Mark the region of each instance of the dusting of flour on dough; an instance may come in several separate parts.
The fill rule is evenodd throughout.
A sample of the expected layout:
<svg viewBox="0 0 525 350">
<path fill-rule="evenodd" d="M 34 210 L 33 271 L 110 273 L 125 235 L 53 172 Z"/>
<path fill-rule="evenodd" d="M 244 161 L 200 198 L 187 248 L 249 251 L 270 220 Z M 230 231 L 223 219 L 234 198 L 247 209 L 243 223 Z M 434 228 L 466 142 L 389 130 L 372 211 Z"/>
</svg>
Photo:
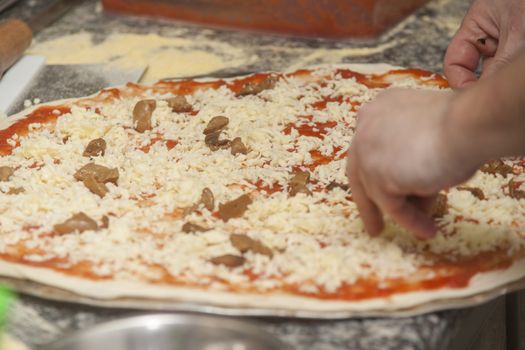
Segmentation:
<svg viewBox="0 0 525 350">
<path fill-rule="evenodd" d="M 156 34 L 145 35 L 113 33 L 100 43 L 94 43 L 92 35 L 86 32 L 82 32 L 34 44 L 29 50 L 27 54 L 37 54 L 46 56 L 48 64 L 84 64 L 107 63 L 124 68 L 131 68 L 144 65 L 149 66 L 142 80 L 144 82 L 152 82 L 163 78 L 204 74 L 217 70 L 245 65 L 251 62 L 254 58 L 244 50 L 226 43 L 201 39 L 197 42 L 189 39 L 173 37 L 163 37 Z"/>
</svg>

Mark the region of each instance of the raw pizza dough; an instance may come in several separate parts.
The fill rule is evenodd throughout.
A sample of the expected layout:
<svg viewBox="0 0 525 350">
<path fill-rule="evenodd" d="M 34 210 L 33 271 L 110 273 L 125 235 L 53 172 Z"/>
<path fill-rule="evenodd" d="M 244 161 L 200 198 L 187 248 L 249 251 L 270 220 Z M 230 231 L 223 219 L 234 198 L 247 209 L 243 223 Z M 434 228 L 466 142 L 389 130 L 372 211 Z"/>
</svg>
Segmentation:
<svg viewBox="0 0 525 350">
<path fill-rule="evenodd" d="M 383 297 L 351 301 L 321 299 L 278 292 L 265 293 L 241 292 L 231 292 L 218 289 L 208 289 L 152 284 L 135 280 L 96 280 L 68 275 L 55 270 L 0 260 L 0 274 L 18 279 L 24 279 L 59 288 L 78 294 L 80 300 L 88 303 L 110 305 L 119 305 L 119 299 L 122 305 L 148 308 L 148 300 L 161 302 L 165 309 L 182 309 L 231 313 L 233 309 L 244 314 L 269 314 L 287 316 L 312 317 L 342 317 L 370 315 L 386 315 L 407 310 L 411 313 L 434 310 L 433 302 L 438 307 L 447 307 L 476 302 L 495 296 L 506 291 L 508 286 L 523 278 L 525 274 L 525 260 L 520 259 L 505 269 L 480 273 L 473 277 L 467 287 L 426 290 L 404 293 L 399 293 Z M 348 69 L 367 74 L 380 74 L 395 68 L 387 65 L 343 65 L 345 66 L 316 67 L 323 71 L 328 71 L 335 68 Z M 36 106 L 2 122 L 2 130 L 40 107 Z M 67 104 L 76 100 L 67 100 L 47 104 L 52 105 Z M 412 86 L 405 82 L 400 85 Z M 403 239 L 409 239 L 406 233 Z"/>
</svg>

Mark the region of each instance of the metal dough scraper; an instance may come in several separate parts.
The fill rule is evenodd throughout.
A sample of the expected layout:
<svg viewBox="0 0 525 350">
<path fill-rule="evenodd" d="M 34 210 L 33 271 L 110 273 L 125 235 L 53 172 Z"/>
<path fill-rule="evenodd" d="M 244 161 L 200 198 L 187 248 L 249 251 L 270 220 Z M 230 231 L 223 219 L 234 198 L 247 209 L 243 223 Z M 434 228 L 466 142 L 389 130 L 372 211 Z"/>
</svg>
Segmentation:
<svg viewBox="0 0 525 350">
<path fill-rule="evenodd" d="M 45 65 L 45 58 L 41 56 L 23 56 L 24 51 L 29 47 L 33 34 L 48 26 L 72 8 L 79 4 L 84 0 L 54 0 L 43 10 L 24 21 L 17 19 L 8 19 L 0 23 L 0 111 L 10 115 L 23 109 L 25 100 L 45 102 L 61 99 L 84 96 L 92 94 L 105 87 L 122 85 L 128 82 L 137 82 L 144 72 L 146 67 L 136 67 L 125 69 L 111 65 L 94 64 L 90 65 Z"/>
</svg>

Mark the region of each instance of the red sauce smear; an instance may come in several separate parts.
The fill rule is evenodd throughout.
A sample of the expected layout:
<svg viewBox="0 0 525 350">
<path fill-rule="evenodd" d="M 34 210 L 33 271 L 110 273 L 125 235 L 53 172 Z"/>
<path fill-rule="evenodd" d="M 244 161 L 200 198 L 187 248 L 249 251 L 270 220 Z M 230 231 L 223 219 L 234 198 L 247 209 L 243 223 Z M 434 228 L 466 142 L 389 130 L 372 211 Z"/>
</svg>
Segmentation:
<svg viewBox="0 0 525 350">
<path fill-rule="evenodd" d="M 262 180 L 258 180 L 255 184 L 256 187 L 259 192 L 264 192 L 268 195 L 270 195 L 277 192 L 282 192 L 283 190 L 282 186 L 280 184 L 276 183 L 271 185 L 265 184 Z"/>
<path fill-rule="evenodd" d="M 326 97 L 323 99 L 319 101 L 312 104 L 312 107 L 317 110 L 323 110 L 326 108 L 327 104 L 331 102 L 335 102 L 340 104 L 343 103 L 343 96 L 338 96 L 336 97 Z"/>
<path fill-rule="evenodd" d="M 338 156 L 337 154 L 341 152 L 342 148 L 340 147 L 335 147 L 331 155 L 326 155 L 322 154 L 319 150 L 312 150 L 309 152 L 313 160 L 312 164 L 306 164 L 304 165 L 312 171 L 316 170 L 314 169 L 321 165 L 325 165 L 331 163 L 332 161 L 344 159 L 346 156 L 346 152 L 344 152 Z"/>
<path fill-rule="evenodd" d="M 10 155 L 14 147 L 8 144 L 6 140 L 10 139 L 15 133 L 19 136 L 23 136 L 27 135 L 29 125 L 35 123 L 40 123 L 45 124 L 56 120 L 58 117 L 71 111 L 69 107 L 63 106 L 42 106 L 33 111 L 25 118 L 16 122 L 12 125 L 4 130 L 0 130 L 0 155 Z M 54 111 L 59 111 L 55 113 Z"/>
<path fill-rule="evenodd" d="M 299 285 L 287 284 L 281 288 L 268 292 L 283 290 L 293 294 L 326 300 L 340 300 L 353 301 L 387 297 L 397 294 L 418 291 L 429 291 L 444 288 L 458 289 L 468 287 L 472 277 L 479 273 L 493 271 L 509 267 L 513 260 L 523 255 L 523 252 L 511 258 L 503 251 L 484 253 L 472 258 L 456 262 L 439 262 L 435 266 L 423 267 L 419 271 L 423 273 L 432 272 L 434 277 L 427 278 L 420 281 L 416 279 L 406 278 L 387 279 L 381 282 L 373 278 L 359 280 L 353 284 L 343 284 L 334 292 L 321 291 L 314 293 L 308 293 L 301 291 Z M 78 276 L 94 280 L 111 279 L 111 276 L 98 276 L 93 271 L 93 264 L 88 261 L 83 261 L 69 267 L 60 267 L 68 261 L 64 259 L 52 259 L 41 262 L 35 262 L 25 259 L 23 255 L 36 253 L 23 248 L 20 242 L 18 252 L 21 256 L 17 257 L 7 254 L 0 254 L 0 258 L 7 261 L 24 264 L 29 266 L 52 269 L 69 275 Z M 185 286 L 192 286 L 191 284 L 169 274 L 166 269 L 159 265 L 150 265 L 150 268 L 155 268 L 162 272 L 162 277 L 157 280 L 150 280 L 151 283 Z M 211 279 L 225 284 L 228 290 L 236 292 L 257 292 L 254 287 L 240 287 L 229 283 L 214 276 L 205 276 Z M 260 277 L 249 269 L 245 269 L 244 274 L 252 281 Z"/>
<path fill-rule="evenodd" d="M 293 128 L 298 131 L 299 135 L 303 136 L 316 137 L 324 140 L 324 136 L 328 133 L 328 129 L 334 128 L 338 123 L 334 121 L 328 121 L 326 122 L 313 122 L 305 123 L 298 125 L 294 123 L 289 123 L 282 132 L 286 135 L 290 135 Z"/>
<path fill-rule="evenodd" d="M 383 74 L 365 74 L 356 72 L 346 69 L 340 69 L 336 72 L 346 79 L 355 78 L 357 82 L 366 86 L 369 88 L 386 88 L 392 85 L 393 80 L 402 78 L 404 76 L 408 78 L 416 78 L 421 85 L 436 86 L 444 88 L 449 87 L 448 81 L 441 75 L 420 69 L 398 69 L 389 71 Z"/>
<path fill-rule="evenodd" d="M 166 146 L 168 150 L 170 150 L 174 148 L 178 143 L 178 141 L 176 140 L 169 139 L 167 140 L 166 141 Z"/>
<path fill-rule="evenodd" d="M 357 300 L 388 296 L 398 293 L 421 290 L 432 290 L 446 287 L 453 288 L 464 288 L 475 274 L 509 267 L 513 259 L 502 252 L 496 252 L 481 255 L 476 258 L 459 262 L 443 262 L 434 267 L 428 267 L 432 271 L 441 271 L 436 277 L 420 282 L 412 282 L 402 279 L 390 279 L 380 284 L 377 280 L 371 279 L 361 280 L 351 285 L 343 285 L 334 293 L 323 292 L 312 294 L 301 292 L 298 285 L 288 285 L 283 288 L 294 294 L 309 296 L 316 298 L 338 300 Z M 238 92 L 247 82 L 258 82 L 267 78 L 270 74 L 256 74 L 249 77 L 238 79 L 231 83 L 227 83 L 221 80 L 210 82 L 180 81 L 176 82 L 160 82 L 149 88 L 134 84 L 128 84 L 128 90 L 108 89 L 103 91 L 95 97 L 79 100 L 78 105 L 88 105 L 94 102 L 107 102 L 108 100 L 135 96 L 146 91 L 157 93 L 190 94 L 202 89 L 216 89 L 226 84 L 233 92 Z M 9 154 L 13 148 L 5 142 L 15 134 L 22 136 L 27 135 L 29 123 L 46 123 L 54 121 L 61 115 L 70 112 L 70 108 L 65 106 L 50 106 L 39 108 L 29 114 L 27 118 L 17 122 L 9 128 L 0 131 L 0 153 Z M 448 83 L 443 77 L 418 69 L 396 70 L 380 75 L 367 75 L 346 70 L 337 71 L 345 78 L 353 78 L 370 88 L 382 88 L 390 86 L 392 76 L 409 75 L 418 78 L 428 79 L 428 85 L 447 87 Z M 34 262 L 26 260 L 23 255 L 35 253 L 22 249 L 24 242 L 20 242 L 16 254 L 0 254 L 2 259 L 32 266 L 50 268 L 71 275 L 80 276 L 95 280 L 108 279 L 97 275 L 93 271 L 93 265 L 89 262 L 81 262 L 68 268 L 60 267 L 68 261 L 64 259 L 53 259 L 43 262 Z M 290 132 L 293 126 L 302 135 L 321 137 L 327 130 L 335 126 L 335 122 L 325 122 L 312 127 L 305 124 L 298 126 L 287 125 L 285 132 Z M 313 169 L 320 164 L 327 164 L 336 159 L 345 158 L 345 153 L 335 158 L 340 149 L 334 149 L 332 156 L 326 156 L 315 150 L 310 152 L 314 162 L 306 167 Z M 163 267 L 157 266 L 164 273 L 162 278 L 154 283 L 166 283 L 174 285 L 186 285 L 181 279 L 171 276 Z M 259 190 L 270 194 L 283 190 L 277 185 L 267 186 L 260 181 L 255 184 Z M 310 70 L 300 70 L 288 76 L 310 76 Z M 165 140 L 168 150 L 176 146 L 177 140 Z M 323 109 L 330 100 L 326 99 L 313 107 Z M 244 273 L 252 280 L 258 277 L 249 270 Z M 231 285 L 229 289 L 235 291 L 241 288 Z M 59 110 L 61 114 L 54 114 L 53 110 Z"/>
<path fill-rule="evenodd" d="M 475 274 L 507 268 L 512 264 L 513 258 L 508 256 L 504 251 L 495 252 L 484 253 L 472 258 L 457 262 L 449 262 L 443 261 L 433 266 L 421 268 L 422 272 L 431 272 L 435 273 L 435 277 L 429 278 L 422 281 L 412 281 L 408 278 L 389 279 L 380 283 L 375 279 L 362 279 L 353 284 L 344 284 L 333 293 L 324 292 L 314 293 L 307 293 L 300 291 L 299 285 L 290 285 L 285 288 L 288 292 L 295 294 L 307 296 L 319 299 L 330 300 L 363 300 L 367 299 L 388 297 L 397 294 L 410 292 L 435 290 L 443 288 L 459 289 L 467 287 Z"/>
</svg>

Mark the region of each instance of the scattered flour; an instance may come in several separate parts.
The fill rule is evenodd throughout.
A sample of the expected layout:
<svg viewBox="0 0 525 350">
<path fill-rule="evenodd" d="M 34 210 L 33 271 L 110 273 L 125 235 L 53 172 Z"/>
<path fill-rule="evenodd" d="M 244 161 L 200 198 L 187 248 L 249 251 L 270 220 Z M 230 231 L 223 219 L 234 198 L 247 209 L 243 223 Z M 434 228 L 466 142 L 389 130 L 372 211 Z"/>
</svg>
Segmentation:
<svg viewBox="0 0 525 350">
<path fill-rule="evenodd" d="M 2 337 L 0 344 L 0 349 L 3 350 L 29 350 L 29 348 L 9 335 L 5 333 Z"/>
<path fill-rule="evenodd" d="M 145 35 L 113 33 L 100 43 L 94 43 L 92 35 L 85 32 L 75 34 L 61 37 L 48 41 L 36 43 L 28 50 L 28 54 L 37 54 L 46 56 L 48 64 L 82 64 L 107 63 L 124 68 L 130 68 L 147 65 L 148 69 L 142 80 L 144 82 L 150 82 L 168 77 L 187 76 L 207 73 L 217 70 L 245 65 L 256 59 L 242 49 L 225 43 L 201 39 L 197 41 L 183 38 L 171 37 L 162 37 L 156 34 Z"/>
</svg>

